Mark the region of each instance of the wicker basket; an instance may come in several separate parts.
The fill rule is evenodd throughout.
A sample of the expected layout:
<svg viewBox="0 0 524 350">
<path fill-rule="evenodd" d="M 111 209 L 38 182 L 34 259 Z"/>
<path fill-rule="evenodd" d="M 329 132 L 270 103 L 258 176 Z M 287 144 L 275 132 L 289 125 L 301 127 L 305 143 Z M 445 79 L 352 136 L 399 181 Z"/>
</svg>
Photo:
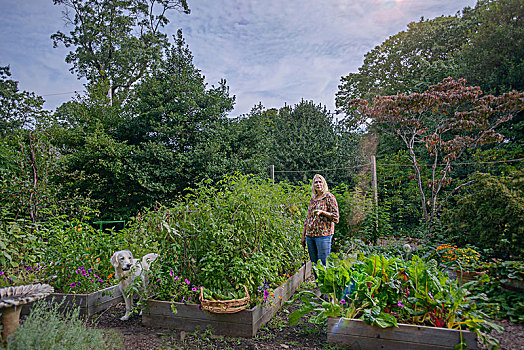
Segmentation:
<svg viewBox="0 0 524 350">
<path fill-rule="evenodd" d="M 246 296 L 242 298 L 238 299 L 226 300 L 210 300 L 204 299 L 203 294 L 203 286 L 200 290 L 200 294 L 199 299 L 200 300 L 202 309 L 214 313 L 235 313 L 246 309 L 249 304 L 250 300 L 249 294 L 246 286 L 243 285 Z"/>
</svg>

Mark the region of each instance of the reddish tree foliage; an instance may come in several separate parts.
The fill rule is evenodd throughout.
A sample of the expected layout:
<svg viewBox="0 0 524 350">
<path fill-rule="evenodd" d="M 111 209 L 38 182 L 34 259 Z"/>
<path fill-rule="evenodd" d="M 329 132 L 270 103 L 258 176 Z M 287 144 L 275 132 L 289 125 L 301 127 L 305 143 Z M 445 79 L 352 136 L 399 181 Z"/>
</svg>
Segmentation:
<svg viewBox="0 0 524 350">
<path fill-rule="evenodd" d="M 424 93 L 403 94 L 388 96 L 376 96 L 370 105 L 367 100 L 354 99 L 349 102 L 350 108 L 361 113 L 366 117 L 371 119 L 376 126 L 385 131 L 396 135 L 402 139 L 409 152 L 421 198 L 422 211 L 427 224 L 431 224 L 447 198 L 439 203 L 437 199 L 443 187 L 450 184 L 449 172 L 454 164 L 463 154 L 465 150 L 503 140 L 503 135 L 495 131 L 497 126 L 511 119 L 514 114 L 524 109 L 524 93 L 512 91 L 499 96 L 484 95 L 479 87 L 466 86 L 466 80 L 447 78 L 440 83 L 432 86 Z M 423 142 L 432 162 L 432 173 L 425 189 L 422 181 L 419 162 L 420 156 L 415 145 Z M 452 193 L 465 184 L 453 188 Z"/>
</svg>

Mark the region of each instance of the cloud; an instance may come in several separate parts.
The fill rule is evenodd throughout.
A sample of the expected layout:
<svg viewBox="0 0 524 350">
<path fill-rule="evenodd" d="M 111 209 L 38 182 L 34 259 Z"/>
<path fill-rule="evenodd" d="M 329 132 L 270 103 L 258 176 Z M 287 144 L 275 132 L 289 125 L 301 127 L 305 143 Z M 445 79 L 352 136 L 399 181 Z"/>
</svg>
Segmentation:
<svg viewBox="0 0 524 350">
<path fill-rule="evenodd" d="M 302 98 L 326 105 L 328 109 L 334 110 L 334 99 L 341 77 L 357 70 L 363 61 L 364 54 L 389 37 L 407 28 L 407 23 L 421 19 L 454 14 L 466 6 L 474 6 L 475 0 L 268 0 L 220 0 L 208 1 L 190 0 L 191 15 L 173 12 L 169 15 L 171 22 L 166 29 L 172 35 L 180 27 L 193 53 L 195 64 L 206 77 L 207 84 L 215 84 L 224 77 L 237 101 L 232 116 L 248 113 L 254 105 L 261 101 L 266 108 L 297 104 Z M 0 45 L 0 65 L 11 64 L 13 75 L 22 88 L 47 96 L 47 108 L 54 108 L 69 98 L 69 94 L 48 96 L 55 93 L 70 92 L 82 89 L 82 82 L 69 72 L 70 66 L 64 62 L 67 49 L 53 49 L 49 36 L 58 30 L 64 30 L 60 7 L 47 0 L 22 1 L 16 0 L 1 0 L 0 5 L 0 27 L 5 37 Z"/>
</svg>

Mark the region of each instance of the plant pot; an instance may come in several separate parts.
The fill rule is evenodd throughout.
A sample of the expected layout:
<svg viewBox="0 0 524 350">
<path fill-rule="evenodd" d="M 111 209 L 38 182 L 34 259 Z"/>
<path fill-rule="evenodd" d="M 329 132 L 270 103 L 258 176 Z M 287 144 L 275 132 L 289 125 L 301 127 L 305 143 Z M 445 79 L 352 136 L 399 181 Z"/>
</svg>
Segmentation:
<svg viewBox="0 0 524 350">
<path fill-rule="evenodd" d="M 110 287 L 87 294 L 53 293 L 46 297 L 46 301 L 51 301 L 53 298 L 55 303 L 59 303 L 63 302 L 61 309 L 71 309 L 75 307 L 80 307 L 80 316 L 86 317 L 107 309 L 112 306 L 124 301 L 118 285 Z M 29 314 L 32 307 L 32 302 L 23 306 L 22 313 L 24 315 Z"/>
<path fill-rule="evenodd" d="M 389 349 L 416 350 L 420 349 L 429 350 L 437 350 L 452 349 L 463 340 L 467 345 L 467 349 L 478 349 L 477 344 L 477 334 L 469 331 L 461 331 L 452 329 L 402 324 L 398 324 L 398 327 L 380 328 L 375 326 L 371 326 L 360 320 L 337 317 L 328 318 L 328 343 L 332 345 L 348 346 L 352 349 L 366 350 L 369 349 Z"/>
<path fill-rule="evenodd" d="M 174 303 L 177 313 L 173 313 L 171 306 L 172 302 L 153 300 L 148 301 L 142 317 L 142 324 L 148 327 L 152 327 L 174 329 L 190 332 L 198 330 L 212 329 L 213 334 L 237 337 L 253 337 L 262 326 L 268 322 L 283 304 L 286 301 L 292 296 L 301 283 L 311 276 L 311 263 L 309 262 L 303 266 L 281 286 L 274 290 L 275 299 L 272 305 L 267 305 L 257 306 L 234 313 L 224 313 L 220 314 L 203 311 L 199 305 L 195 304 Z"/>
</svg>

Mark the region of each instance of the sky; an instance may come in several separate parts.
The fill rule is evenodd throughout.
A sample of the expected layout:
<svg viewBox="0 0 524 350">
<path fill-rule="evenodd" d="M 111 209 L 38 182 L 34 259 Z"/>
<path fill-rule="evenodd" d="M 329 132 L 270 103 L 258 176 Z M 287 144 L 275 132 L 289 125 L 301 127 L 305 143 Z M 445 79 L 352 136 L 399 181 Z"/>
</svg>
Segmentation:
<svg viewBox="0 0 524 350">
<path fill-rule="evenodd" d="M 409 22 L 446 15 L 453 15 L 467 6 L 474 7 L 477 0 L 188 0 L 192 13 L 188 15 L 174 11 L 168 14 L 171 23 L 164 30 L 171 35 L 181 28 L 186 41 L 193 54 L 195 65 L 206 78 L 207 86 L 216 85 L 222 79 L 226 80 L 231 94 L 236 96 L 235 108 L 229 115 L 233 117 L 248 113 L 258 102 L 267 108 L 280 108 L 286 105 L 295 105 L 303 99 L 324 105 L 331 111 L 335 111 L 335 97 L 341 77 L 356 71 L 362 65 L 365 54 L 391 36 L 407 28 Z M 54 48 L 50 36 L 57 31 L 67 32 L 73 28 L 66 26 L 62 16 L 62 7 L 53 4 L 53 0 L 0 0 L 0 66 L 10 65 L 13 80 L 18 80 L 20 90 L 30 91 L 44 97 L 46 109 L 52 110 L 84 90 L 85 80 L 79 80 L 69 70 L 71 66 L 64 61 L 69 49 L 62 47 Z"/>
</svg>

